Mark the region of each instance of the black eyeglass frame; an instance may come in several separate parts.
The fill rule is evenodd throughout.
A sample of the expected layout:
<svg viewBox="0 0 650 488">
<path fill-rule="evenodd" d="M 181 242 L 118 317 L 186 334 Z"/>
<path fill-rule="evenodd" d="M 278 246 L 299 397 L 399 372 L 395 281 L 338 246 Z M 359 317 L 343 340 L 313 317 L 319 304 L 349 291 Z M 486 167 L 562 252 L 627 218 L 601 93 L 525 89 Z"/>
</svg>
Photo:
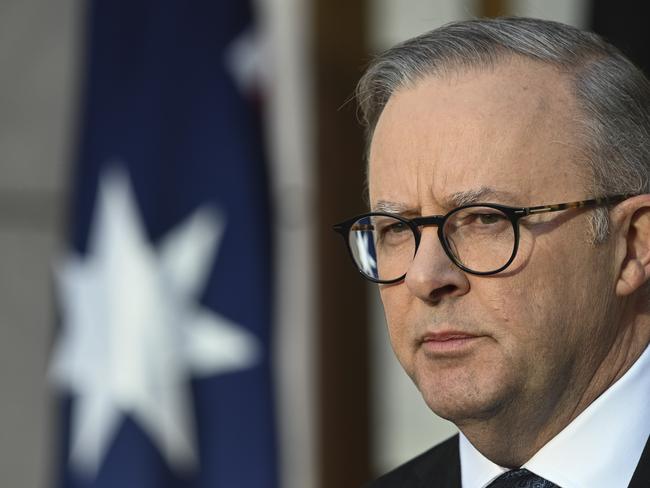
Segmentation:
<svg viewBox="0 0 650 488">
<path fill-rule="evenodd" d="M 491 203 L 476 203 L 464 205 L 453 209 L 444 215 L 423 216 L 410 219 L 397 214 L 385 212 L 369 212 L 344 221 L 333 226 L 333 230 L 342 236 L 351 258 L 358 271 L 365 279 L 380 284 L 391 284 L 404 280 L 406 273 L 397 278 L 389 280 L 382 280 L 373 278 L 367 275 L 356 263 L 353 252 L 350 246 L 349 235 L 353 225 L 361 219 L 376 216 L 382 216 L 391 217 L 407 225 L 411 230 L 415 239 L 414 257 L 418 250 L 421 237 L 420 227 L 429 226 L 437 226 L 437 233 L 443 249 L 452 262 L 462 270 L 468 273 L 481 276 L 494 275 L 506 269 L 513 261 L 517 253 L 520 235 L 519 228 L 519 220 L 530 215 L 552 212 L 576 208 L 603 206 L 619 203 L 635 195 L 626 194 L 564 203 L 526 207 L 515 207 Z M 450 250 L 450 246 L 443 232 L 444 226 L 448 219 L 457 212 L 471 207 L 483 207 L 491 208 L 501 211 L 507 216 L 513 227 L 515 241 L 512 254 L 505 264 L 496 270 L 484 272 L 475 271 L 464 266 Z"/>
</svg>

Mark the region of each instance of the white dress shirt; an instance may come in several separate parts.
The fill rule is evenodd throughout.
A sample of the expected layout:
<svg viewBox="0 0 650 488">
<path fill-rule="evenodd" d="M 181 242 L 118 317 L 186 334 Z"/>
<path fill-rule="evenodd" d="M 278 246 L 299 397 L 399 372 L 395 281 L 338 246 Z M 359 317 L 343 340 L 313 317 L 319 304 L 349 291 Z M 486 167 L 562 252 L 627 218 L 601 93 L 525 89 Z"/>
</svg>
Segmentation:
<svg viewBox="0 0 650 488">
<path fill-rule="evenodd" d="M 624 375 L 533 456 L 522 467 L 564 488 L 626 488 L 629 484 L 650 434 L 650 346 Z M 460 433 L 460 453 L 462 488 L 483 488 L 508 469 L 495 464 L 485 457 Z"/>
</svg>

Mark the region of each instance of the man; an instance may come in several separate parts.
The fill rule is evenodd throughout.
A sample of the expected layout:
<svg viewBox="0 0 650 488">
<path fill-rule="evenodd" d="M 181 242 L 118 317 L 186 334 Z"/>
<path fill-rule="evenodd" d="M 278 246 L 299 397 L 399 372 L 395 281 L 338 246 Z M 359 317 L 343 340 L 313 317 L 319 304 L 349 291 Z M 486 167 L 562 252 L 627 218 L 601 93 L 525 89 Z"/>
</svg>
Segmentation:
<svg viewBox="0 0 650 488">
<path fill-rule="evenodd" d="M 375 59 L 360 82 L 357 94 L 367 128 L 370 213 L 338 225 L 363 276 L 378 283 L 395 354 L 432 411 L 458 425 L 459 434 L 374 482 L 373 487 L 461 487 L 466 488 L 520 486 L 576 488 L 650 487 L 650 290 L 650 85 L 641 73 L 614 48 L 596 36 L 565 25 L 533 19 L 509 18 L 453 23 L 392 48 Z"/>
</svg>

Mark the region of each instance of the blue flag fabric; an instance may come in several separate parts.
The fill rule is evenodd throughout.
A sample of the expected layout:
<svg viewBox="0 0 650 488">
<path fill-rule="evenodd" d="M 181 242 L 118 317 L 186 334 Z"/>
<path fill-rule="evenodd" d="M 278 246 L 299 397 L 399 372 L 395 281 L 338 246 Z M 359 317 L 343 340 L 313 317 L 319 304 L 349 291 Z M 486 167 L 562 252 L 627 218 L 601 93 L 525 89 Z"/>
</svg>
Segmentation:
<svg viewBox="0 0 650 488">
<path fill-rule="evenodd" d="M 213 374 L 187 375 L 187 390 L 197 462 L 186 469 L 177 469 L 147 426 L 146 413 L 118 410 L 117 423 L 100 454 L 96 472 L 82 473 L 71 460 L 72 429 L 80 412 L 80 396 L 73 391 L 62 391 L 62 445 L 57 486 L 64 488 L 272 488 L 277 486 L 276 445 L 270 366 L 270 212 L 258 114 L 227 66 L 233 44 L 251 28 L 251 8 L 244 0 L 155 1 L 97 0 L 89 3 L 86 61 L 87 72 L 80 130 L 80 147 L 75 171 L 70 224 L 71 251 L 83 258 L 91 253 L 91 235 L 97 219 L 102 180 L 112 166 L 120 166 L 131 188 L 146 238 L 154 249 L 200 207 L 215 208 L 226 222 L 198 298 L 201 307 L 250 332 L 259 345 L 258 359 L 250 366 Z"/>
</svg>

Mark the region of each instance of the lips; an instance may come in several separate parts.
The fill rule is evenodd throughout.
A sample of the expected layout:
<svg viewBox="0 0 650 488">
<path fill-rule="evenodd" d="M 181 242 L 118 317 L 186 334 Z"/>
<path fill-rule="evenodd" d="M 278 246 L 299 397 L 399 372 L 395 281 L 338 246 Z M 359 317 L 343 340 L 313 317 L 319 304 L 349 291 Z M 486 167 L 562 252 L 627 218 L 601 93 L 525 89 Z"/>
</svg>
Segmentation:
<svg viewBox="0 0 650 488">
<path fill-rule="evenodd" d="M 452 330 L 447 331 L 433 332 L 428 332 L 421 337 L 420 344 L 421 347 L 427 355 L 438 356 L 443 356 L 465 354 L 471 351 L 474 346 L 478 343 L 483 336 L 481 336 L 465 332 Z"/>
<path fill-rule="evenodd" d="M 478 336 L 472 334 L 456 331 L 441 331 L 443 332 L 431 333 L 427 333 L 422 337 L 421 342 L 445 342 L 455 340 L 461 340 L 468 339 L 477 338 Z"/>
</svg>

